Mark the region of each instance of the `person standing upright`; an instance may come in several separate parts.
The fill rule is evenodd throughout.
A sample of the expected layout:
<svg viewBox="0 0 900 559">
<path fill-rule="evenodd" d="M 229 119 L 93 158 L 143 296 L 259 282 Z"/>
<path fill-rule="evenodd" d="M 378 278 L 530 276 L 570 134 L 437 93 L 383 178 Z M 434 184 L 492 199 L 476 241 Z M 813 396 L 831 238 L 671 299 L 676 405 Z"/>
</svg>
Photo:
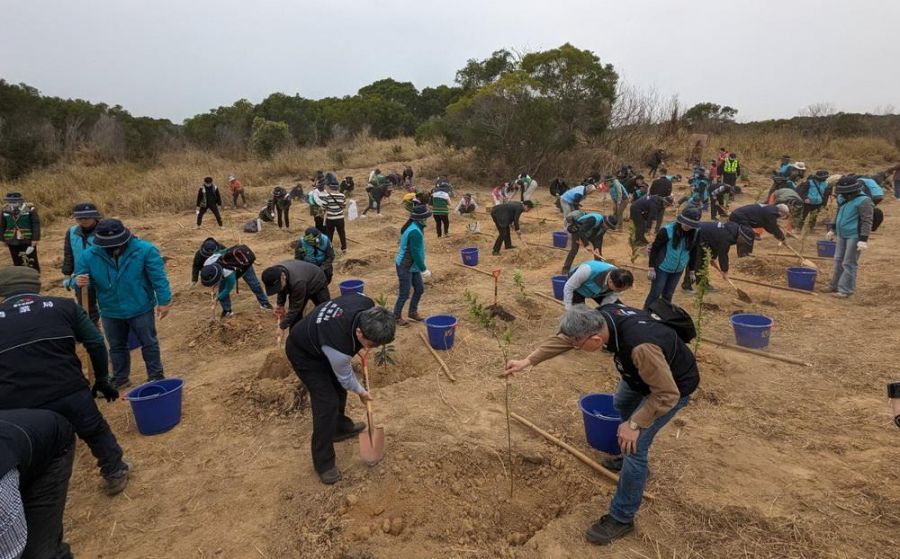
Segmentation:
<svg viewBox="0 0 900 559">
<path fill-rule="evenodd" d="M 77 224 L 71 226 L 66 233 L 64 244 L 62 272 L 65 277 L 63 284 L 66 289 L 70 290 L 74 288 L 76 300 L 80 303 L 82 288 L 78 287 L 72 275 L 75 271 L 77 263 L 81 259 L 84 252 L 92 246 L 94 241 L 94 231 L 102 216 L 93 203 L 81 203 L 74 207 L 73 216 Z M 91 320 L 95 325 L 99 325 L 99 311 L 97 305 L 96 291 L 88 286 L 87 293 L 87 311 Z"/>
<path fill-rule="evenodd" d="M 450 193 L 447 187 L 440 185 L 434 189 L 431 195 L 431 202 L 433 217 L 435 222 L 437 237 L 440 238 L 444 235 L 449 235 Z"/>
<path fill-rule="evenodd" d="M 27 266 L 40 271 L 37 249 L 41 236 L 41 224 L 37 211 L 33 205 L 26 202 L 21 193 L 12 192 L 5 195 L 2 216 L 0 220 L 0 237 L 7 246 L 14 266 Z"/>
<path fill-rule="evenodd" d="M 607 184 L 609 184 L 609 195 L 613 205 L 613 215 L 616 220 L 616 230 L 621 229 L 623 225 L 624 210 L 628 203 L 628 192 L 620 180 L 614 177 L 607 177 Z"/>
<path fill-rule="evenodd" d="M 733 187 L 736 186 L 736 181 L 741 172 L 741 168 L 736 153 L 733 152 L 728 155 L 728 159 L 723 163 L 723 175 L 722 179 L 724 183 Z"/>
<path fill-rule="evenodd" d="M 213 177 L 204 177 L 204 181 L 198 190 L 196 202 L 196 208 L 197 220 L 196 225 L 198 229 L 202 226 L 203 217 L 207 211 L 211 211 L 215 218 L 219 227 L 224 229 L 220 209 L 222 203 L 221 196 L 218 188 L 213 181 Z"/>
<path fill-rule="evenodd" d="M 659 230 L 650 248 L 648 277 L 652 283 L 650 290 L 644 304 L 645 309 L 649 308 L 651 304 L 659 298 L 671 302 L 679 280 L 689 261 L 696 237 L 695 230 L 700 225 L 701 213 L 699 208 L 689 206 L 677 217 L 676 221 L 670 222 Z"/>
<path fill-rule="evenodd" d="M 346 196 L 339 191 L 340 185 L 335 179 L 334 181 L 328 184 L 328 192 L 320 197 L 325 202 L 325 223 L 326 233 L 330 242 L 333 243 L 335 231 L 337 232 L 340 241 L 341 253 L 347 253 L 347 247 L 345 219 Z"/>
<path fill-rule="evenodd" d="M 398 296 L 394 309 L 394 317 L 398 325 L 405 326 L 409 323 L 401 316 L 406 301 L 410 300 L 408 315 L 409 319 L 417 322 L 422 320 L 418 313 L 418 307 L 420 300 L 424 293 L 424 280 L 429 278 L 431 274 L 427 267 L 425 256 L 424 230 L 428 219 L 432 214 L 425 205 L 419 204 L 412 207 L 407 223 L 403 226 L 399 244 L 398 252 L 395 258 L 395 265 L 399 283 Z M 410 299 L 410 289 L 412 289 L 412 298 Z"/>
<path fill-rule="evenodd" d="M 833 223 L 829 224 L 826 239 L 836 241 L 833 272 L 827 291 L 837 298 L 848 298 L 855 292 L 859 255 L 868 249 L 868 238 L 872 228 L 874 209 L 872 199 L 863 193 L 864 183 L 855 177 L 849 176 L 839 180 L 835 189 L 838 200 L 838 210 Z"/>
</svg>

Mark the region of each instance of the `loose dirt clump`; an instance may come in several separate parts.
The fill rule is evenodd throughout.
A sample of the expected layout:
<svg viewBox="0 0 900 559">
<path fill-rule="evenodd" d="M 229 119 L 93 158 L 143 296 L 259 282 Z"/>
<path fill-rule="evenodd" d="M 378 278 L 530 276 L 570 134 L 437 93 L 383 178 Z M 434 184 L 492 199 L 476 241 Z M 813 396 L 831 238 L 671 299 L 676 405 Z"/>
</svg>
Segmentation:
<svg viewBox="0 0 900 559">
<path fill-rule="evenodd" d="M 497 304 L 498 305 L 491 305 L 485 308 L 490 312 L 491 317 L 499 318 L 501 320 L 506 322 L 510 322 L 515 321 L 516 317 L 508 311 L 501 305 Z"/>
<path fill-rule="evenodd" d="M 260 368 L 257 374 L 257 378 L 282 379 L 291 377 L 294 373 L 293 369 L 290 364 L 284 351 L 282 348 L 275 348 L 267 355 L 263 364 Z"/>
<path fill-rule="evenodd" d="M 193 350 L 203 352 L 209 352 L 212 347 L 217 351 L 234 352 L 242 349 L 259 347 L 265 338 L 265 334 L 275 328 L 267 329 L 260 320 L 249 317 L 234 317 L 230 319 L 219 320 L 201 319 L 194 330 L 195 334 L 190 339 L 187 345 Z"/>
<path fill-rule="evenodd" d="M 233 400 L 240 400 L 249 405 L 248 414 L 261 418 L 276 416 L 293 416 L 299 414 L 305 408 L 308 397 L 305 387 L 295 378 L 279 379 L 263 378 L 241 383 L 233 388 L 231 395 Z"/>
<path fill-rule="evenodd" d="M 742 273 L 757 277 L 768 281 L 777 280 L 784 281 L 785 273 L 785 266 L 777 264 L 777 262 L 765 260 L 764 257 L 755 257 L 753 258 L 747 258 L 738 260 L 735 267 Z"/>
<path fill-rule="evenodd" d="M 364 258 L 348 258 L 339 261 L 338 268 L 341 272 L 348 273 L 363 268 L 368 267 L 370 263 L 368 259 Z"/>
</svg>

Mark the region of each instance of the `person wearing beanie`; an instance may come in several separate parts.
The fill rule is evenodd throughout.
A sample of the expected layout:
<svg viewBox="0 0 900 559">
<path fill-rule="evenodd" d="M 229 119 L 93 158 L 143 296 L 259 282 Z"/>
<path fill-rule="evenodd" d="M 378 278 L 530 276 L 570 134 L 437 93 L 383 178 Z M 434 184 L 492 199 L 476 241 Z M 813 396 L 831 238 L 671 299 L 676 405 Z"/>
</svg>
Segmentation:
<svg viewBox="0 0 900 559">
<path fill-rule="evenodd" d="M 206 261 L 217 252 L 225 249 L 225 246 L 212 237 L 207 237 L 202 243 L 200 247 L 195 253 L 192 264 L 192 268 L 190 286 L 192 287 L 198 284 L 200 272 Z"/>
<path fill-rule="evenodd" d="M 432 190 L 430 203 L 433 216 L 436 226 L 437 237 L 440 238 L 444 235 L 449 235 L 449 226 L 450 222 L 449 218 L 451 198 L 449 183 L 446 185 L 441 185 Z"/>
<path fill-rule="evenodd" d="M 424 280 L 431 277 L 431 273 L 426 264 L 426 254 L 424 238 L 424 231 L 428 219 L 433 215 L 427 206 L 419 204 L 413 207 L 408 220 L 402 229 L 398 250 L 395 260 L 395 266 L 399 284 L 398 295 L 393 312 L 396 323 L 401 326 L 407 326 L 409 322 L 402 318 L 403 309 L 407 301 L 410 301 L 408 315 L 410 320 L 419 321 L 423 320 L 418 313 L 418 306 L 421 298 L 424 293 Z M 410 300 L 410 290 L 412 290 L 412 296 Z"/>
<path fill-rule="evenodd" d="M 873 218 L 875 208 L 872 199 L 863 193 L 864 183 L 854 176 L 845 176 L 837 182 L 835 192 L 838 198 L 838 208 L 834 221 L 828 225 L 826 239 L 836 241 L 832 278 L 826 291 L 838 298 L 846 298 L 855 293 L 859 254 L 868 249 L 868 238 L 872 228 Z"/>
<path fill-rule="evenodd" d="M 333 244 L 335 232 L 339 235 L 342 254 L 347 252 L 346 224 L 345 219 L 345 211 L 347 204 L 346 196 L 340 192 L 340 185 L 333 173 L 328 173 L 327 177 L 329 181 L 327 185 L 328 191 L 322 197 L 325 204 L 325 231 L 330 243 L 328 244 Z"/>
<path fill-rule="evenodd" d="M 749 256 L 752 252 L 755 239 L 755 235 L 751 227 L 730 222 L 724 223 L 712 221 L 700 223 L 696 233 L 697 237 L 682 283 L 682 289 L 686 291 L 693 291 L 693 287 L 697 282 L 696 274 L 703 267 L 704 253 L 705 248 L 710 251 L 710 265 L 718 270 L 727 281 L 730 268 L 729 251 L 735 245 L 738 258 Z M 711 279 L 707 287 L 707 291 L 717 291 L 711 286 Z"/>
<path fill-rule="evenodd" d="M 588 260 L 572 268 L 567 275 L 569 276 L 564 288 L 563 302 L 567 311 L 574 304 L 582 304 L 587 299 L 592 299 L 597 303 L 598 307 L 619 302 L 618 294 L 633 287 L 633 275 L 630 271 L 620 269 L 604 261 Z"/>
<path fill-rule="evenodd" d="M 147 241 L 134 237 L 121 221 L 114 219 L 103 219 L 94 230 L 94 246 L 90 247 L 76 265 L 76 285 L 83 288 L 90 286 L 96 290 L 102 325 L 109 345 L 109 353 L 113 369 L 112 387 L 119 388 L 128 384 L 131 370 L 130 352 L 128 346 L 129 333 L 133 333 L 141 343 L 141 350 L 149 381 L 163 379 L 164 375 L 156 329 L 156 316 L 162 321 L 169 312 L 172 302 L 172 295 L 163 260 L 157 247 Z"/>
<path fill-rule="evenodd" d="M 242 203 L 242 207 L 246 209 L 247 205 L 244 188 L 240 181 L 234 176 L 228 176 L 228 182 L 229 190 L 232 196 L 233 208 L 237 210 L 238 204 L 238 198 L 240 198 Z"/>
<path fill-rule="evenodd" d="M 30 408 L 51 410 L 65 417 L 73 426 L 79 437 L 87 444 L 98 463 L 108 494 L 120 493 L 127 483 L 129 470 L 118 442 L 96 405 L 95 398 L 101 396 L 109 402 L 117 402 L 120 393 L 109 383 L 108 355 L 102 336 L 83 309 L 70 299 L 40 295 L 40 274 L 35 270 L 24 267 L 7 267 L 0 270 L 0 354 L 4 360 L 0 371 L 0 409 Z M 94 375 L 94 385 L 89 385 L 82 371 L 82 364 L 76 351 L 76 343 L 82 343 L 90 359 Z"/>
<path fill-rule="evenodd" d="M 650 305 L 660 297 L 671 303 L 679 279 L 690 261 L 690 255 L 696 241 L 696 230 L 700 224 L 701 214 L 699 208 L 693 207 L 688 207 L 673 221 L 662 227 L 657 233 L 649 252 L 649 268 L 648 277 L 651 282 L 651 287 L 644 304 L 644 309 L 649 309 Z"/>
<path fill-rule="evenodd" d="M 205 177 L 203 184 L 199 187 L 196 200 L 196 227 L 199 229 L 202 225 L 203 218 L 208 209 L 212 212 L 220 228 L 224 228 L 220 210 L 219 208 L 223 205 L 218 187 L 214 183 L 212 177 Z"/>
<path fill-rule="evenodd" d="M 37 247 L 41 238 L 41 222 L 36 208 L 25 200 L 21 193 L 11 192 L 4 195 L 2 215 L 0 219 L 0 237 L 7 246 L 14 266 L 27 266 L 40 271 Z"/>
<path fill-rule="evenodd" d="M 739 207 L 730 213 L 729 217 L 729 221 L 741 225 L 745 225 L 750 227 L 755 230 L 764 230 L 772 235 L 780 242 L 785 242 L 785 234 L 778 222 L 780 220 L 787 220 L 790 216 L 790 210 L 787 205 L 782 204 L 774 205 L 755 203 Z"/>
<path fill-rule="evenodd" d="M 511 226 L 516 232 L 521 237 L 519 220 L 522 213 L 530 211 L 534 207 L 532 202 L 508 202 L 493 206 L 491 209 L 491 217 L 498 231 L 498 235 L 493 246 L 492 254 L 496 256 L 500 255 L 501 244 L 508 250 L 516 247 L 512 245 L 510 230 Z"/>
<path fill-rule="evenodd" d="M 216 297 L 222 307 L 221 319 L 233 316 L 230 295 L 236 288 L 238 279 L 243 279 L 255 296 L 261 310 L 268 311 L 273 309 L 258 279 L 253 266 L 256 257 L 252 250 L 246 245 L 241 244 L 226 248 L 217 249 L 205 260 L 199 274 L 201 284 L 208 288 L 219 288 Z M 206 250 L 212 248 L 211 243 L 204 242 Z"/>
<path fill-rule="evenodd" d="M 639 199 L 632 204 L 630 210 L 630 215 L 634 228 L 634 232 L 635 246 L 643 246 L 648 244 L 645 234 L 651 230 L 651 226 L 655 225 L 654 231 L 658 231 L 665 216 L 666 207 L 673 205 L 673 197 L 663 197 L 655 195 L 649 195 Z"/>
<path fill-rule="evenodd" d="M 323 271 L 315 264 L 294 259 L 282 261 L 264 270 L 261 277 L 267 296 L 277 296 L 274 314 L 280 320 L 279 327 L 283 330 L 288 330 L 302 318 L 304 309 L 309 300 L 318 305 L 331 299 L 327 280 Z M 287 304 L 289 309 L 284 310 Z"/>
<path fill-rule="evenodd" d="M 94 230 L 102 217 L 94 204 L 90 203 L 80 203 L 74 206 L 73 214 L 76 224 L 70 227 L 65 235 L 63 256 L 62 271 L 64 277 L 63 286 L 68 290 L 75 289 L 75 300 L 81 303 L 82 289 L 76 285 L 72 275 L 76 269 L 76 264 L 81 258 L 84 252 L 93 245 L 94 237 Z M 87 291 L 87 311 L 93 323 L 99 326 L 99 311 L 97 305 L 96 293 L 90 286 Z"/>
<path fill-rule="evenodd" d="M 307 262 L 318 266 L 324 273 L 329 286 L 333 277 L 333 263 L 335 256 L 332 244 L 328 236 L 322 233 L 314 227 L 308 227 L 298 241 L 295 250 L 295 259 Z"/>
<path fill-rule="evenodd" d="M 615 229 L 617 222 L 615 216 L 605 216 L 596 212 L 585 212 L 577 211 L 566 216 L 567 231 L 571 237 L 571 245 L 563 265 L 562 275 L 568 274 L 574 260 L 581 248 L 591 249 L 595 260 L 602 260 L 603 242 L 606 232 Z"/>
</svg>

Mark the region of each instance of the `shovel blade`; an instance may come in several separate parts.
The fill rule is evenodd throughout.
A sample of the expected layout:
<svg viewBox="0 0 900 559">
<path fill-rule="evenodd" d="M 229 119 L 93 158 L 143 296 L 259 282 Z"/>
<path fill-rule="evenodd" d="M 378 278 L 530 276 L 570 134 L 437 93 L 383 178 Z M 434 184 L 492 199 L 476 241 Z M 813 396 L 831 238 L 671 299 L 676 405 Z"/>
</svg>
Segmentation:
<svg viewBox="0 0 900 559">
<path fill-rule="evenodd" d="M 751 297 L 744 291 L 740 289 L 737 289 L 737 294 L 740 301 L 747 303 L 753 303 L 753 301 Z"/>
<path fill-rule="evenodd" d="M 376 427 L 359 433 L 359 438 L 360 454 L 364 462 L 370 466 L 374 466 L 383 459 L 385 451 L 385 439 L 383 427 Z"/>
</svg>

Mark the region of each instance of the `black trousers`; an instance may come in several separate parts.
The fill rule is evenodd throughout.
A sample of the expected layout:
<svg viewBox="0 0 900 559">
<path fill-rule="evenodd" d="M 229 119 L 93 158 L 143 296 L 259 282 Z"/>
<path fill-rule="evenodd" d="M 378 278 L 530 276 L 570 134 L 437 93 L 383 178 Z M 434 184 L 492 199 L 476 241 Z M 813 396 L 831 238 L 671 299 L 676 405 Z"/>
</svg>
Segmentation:
<svg viewBox="0 0 900 559">
<path fill-rule="evenodd" d="M 440 215 L 434 214 L 433 217 L 436 224 L 437 237 L 441 238 L 442 234 L 442 226 L 443 228 L 443 234 L 449 235 L 449 215 Z"/>
<path fill-rule="evenodd" d="M 383 197 L 379 197 L 369 196 L 369 203 L 361 215 L 366 215 L 370 209 L 375 209 L 377 214 L 380 214 L 381 208 L 381 204 Z"/>
<path fill-rule="evenodd" d="M 283 226 L 288 228 L 290 227 L 289 216 L 290 206 L 282 207 L 276 204 L 275 206 L 277 217 L 277 224 L 280 229 Z"/>
<path fill-rule="evenodd" d="M 646 233 L 650 232 L 650 227 L 653 221 L 648 219 L 639 211 L 635 211 L 633 207 L 630 216 L 635 229 L 635 242 L 639 245 L 644 245 L 648 244 L 646 237 Z"/>
<path fill-rule="evenodd" d="M 568 274 L 581 247 L 581 245 L 575 238 L 571 238 L 571 246 L 563 265 L 562 274 Z M 602 238 L 600 239 L 592 239 L 590 242 L 593 248 L 602 251 Z M 598 260 L 597 255 L 593 255 L 594 260 Z"/>
<path fill-rule="evenodd" d="M 244 207 L 247 205 L 245 195 L 243 189 L 238 191 L 232 194 L 233 203 L 233 207 L 237 209 L 237 203 L 239 196 L 241 200 Z"/>
<path fill-rule="evenodd" d="M 723 182 L 731 186 L 735 186 L 737 177 L 736 173 L 723 173 Z"/>
<path fill-rule="evenodd" d="M 8 245 L 12 261 L 14 266 L 28 266 L 40 272 L 40 266 L 38 256 L 38 250 L 36 247 L 30 255 L 26 255 L 25 251 L 32 245 Z"/>
<path fill-rule="evenodd" d="M 200 226 L 202 225 L 203 218 L 205 214 L 208 210 L 212 212 L 216 220 L 218 225 L 221 227 L 223 224 L 222 218 L 218 206 L 215 205 L 207 207 L 201 207 L 197 216 L 197 225 Z"/>
<path fill-rule="evenodd" d="M 501 250 L 501 245 L 505 245 L 506 250 L 513 248 L 511 237 L 510 225 L 500 225 L 495 218 L 494 223 L 498 230 L 498 235 L 493 247 L 493 252 L 497 253 Z"/>
<path fill-rule="evenodd" d="M 69 547 L 63 540 L 63 518 L 69 482 L 73 467 L 75 451 L 75 445 L 71 444 L 64 452 L 52 460 L 45 470 L 36 478 L 29 480 L 20 487 L 20 491 L 27 525 L 27 542 L 22 557 L 24 559 L 68 559 L 73 557 Z"/>
<path fill-rule="evenodd" d="M 806 220 L 808 215 L 812 213 L 820 211 L 822 206 L 817 204 L 810 204 L 804 203 L 803 206 L 801 216 L 801 227 Z M 816 225 L 817 219 L 817 215 L 811 219 L 810 224 L 810 229 L 814 229 Z"/>
<path fill-rule="evenodd" d="M 572 301 L 573 305 L 576 304 L 580 304 L 585 303 L 586 299 L 584 296 L 576 292 L 573 295 Z M 596 303 L 598 307 L 602 305 L 603 297 L 596 297 L 591 299 Z"/>
<path fill-rule="evenodd" d="M 725 209 L 725 201 L 723 195 L 719 195 L 710 198 L 710 204 L 711 220 L 717 220 L 717 216 L 720 215 L 723 217 L 727 217 Z"/>
<path fill-rule="evenodd" d="M 67 419 L 74 427 L 78 437 L 86 443 L 97 460 L 101 475 L 105 477 L 115 473 L 123 468 L 124 464 L 122 460 L 123 452 L 109 426 L 98 408 L 89 388 L 85 388 L 53 401 L 43 404 L 39 408 L 50 410 L 58 413 Z"/>
<path fill-rule="evenodd" d="M 325 220 L 326 235 L 333 244 L 335 230 L 337 231 L 340 241 L 341 250 L 343 251 L 347 249 L 347 245 L 345 227 L 345 218 L 334 220 Z"/>
<path fill-rule="evenodd" d="M 317 229 L 321 232 L 327 234 L 327 229 L 325 223 L 324 216 L 320 215 L 314 215 L 314 224 Z"/>
<path fill-rule="evenodd" d="M 340 384 L 327 359 L 309 354 L 292 343 L 289 337 L 286 349 L 287 356 L 296 374 L 308 390 L 313 418 L 313 432 L 311 442 L 311 451 L 314 468 L 319 474 L 335 467 L 334 438 L 339 434 L 350 432 L 353 428 L 353 422 L 346 414 L 347 391 Z"/>
</svg>

